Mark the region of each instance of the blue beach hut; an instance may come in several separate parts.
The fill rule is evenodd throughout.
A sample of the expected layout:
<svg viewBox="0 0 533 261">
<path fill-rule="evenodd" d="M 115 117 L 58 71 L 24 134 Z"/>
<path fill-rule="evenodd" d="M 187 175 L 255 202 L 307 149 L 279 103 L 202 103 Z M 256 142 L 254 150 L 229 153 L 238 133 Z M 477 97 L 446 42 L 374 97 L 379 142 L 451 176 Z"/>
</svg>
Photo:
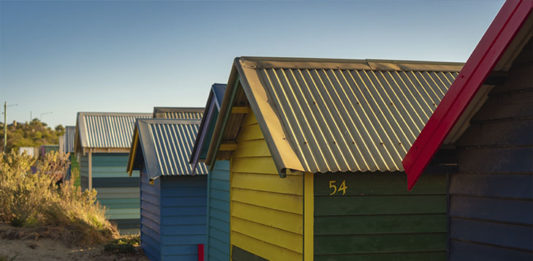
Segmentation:
<svg viewBox="0 0 533 261">
<path fill-rule="evenodd" d="M 136 170 L 140 170 L 141 220 L 141 245 L 146 255 L 152 260 L 198 260 L 198 256 L 204 254 L 199 245 L 203 246 L 206 242 L 206 235 L 207 169 L 204 164 L 199 164 L 195 172 L 188 162 L 201 121 L 197 120 L 154 119 L 147 120 L 143 119 L 136 122 L 128 164 L 128 172 L 131 173 Z"/>
</svg>

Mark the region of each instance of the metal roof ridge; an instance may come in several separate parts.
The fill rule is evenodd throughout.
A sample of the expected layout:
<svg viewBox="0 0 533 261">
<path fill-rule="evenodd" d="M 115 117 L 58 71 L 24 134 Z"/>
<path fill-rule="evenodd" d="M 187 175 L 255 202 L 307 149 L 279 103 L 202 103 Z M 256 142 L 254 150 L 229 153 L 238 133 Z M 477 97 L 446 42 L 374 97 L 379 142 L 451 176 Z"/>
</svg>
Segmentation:
<svg viewBox="0 0 533 261">
<path fill-rule="evenodd" d="M 136 120 L 139 122 L 144 122 L 148 124 L 166 123 L 185 124 L 196 124 L 200 123 L 201 119 L 179 119 L 161 118 L 141 118 Z"/>
<path fill-rule="evenodd" d="M 431 61 L 406 60 L 372 59 L 348 59 L 326 58 L 311 58 L 289 57 L 264 57 L 242 56 L 234 59 L 242 65 L 249 68 L 261 68 L 265 69 L 272 68 L 289 68 L 312 69 L 347 69 L 370 70 L 405 71 L 459 71 L 465 62 Z"/>
<path fill-rule="evenodd" d="M 83 116 L 87 115 L 92 116 L 125 116 L 144 115 L 150 115 L 153 113 L 141 112 L 89 112 L 86 111 L 82 112 L 78 112 L 78 115 Z"/>
<path fill-rule="evenodd" d="M 159 110 L 169 110 L 172 112 L 191 111 L 203 111 L 204 109 L 204 107 L 192 107 L 194 106 L 188 107 L 181 107 L 163 106 L 154 106 L 154 111 Z M 162 111 L 157 111 L 160 112 L 164 112 Z"/>
</svg>

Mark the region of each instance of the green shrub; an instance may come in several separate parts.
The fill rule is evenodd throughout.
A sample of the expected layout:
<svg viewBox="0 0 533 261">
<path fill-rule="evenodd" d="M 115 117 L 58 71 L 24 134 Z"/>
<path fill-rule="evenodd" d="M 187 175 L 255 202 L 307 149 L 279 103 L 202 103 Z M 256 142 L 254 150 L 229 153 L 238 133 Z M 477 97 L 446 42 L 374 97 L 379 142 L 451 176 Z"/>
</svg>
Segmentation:
<svg viewBox="0 0 533 261">
<path fill-rule="evenodd" d="M 68 155 L 57 152 L 48 153 L 38 161 L 26 155 L 18 155 L 13 152 L 8 154 L 0 154 L 0 222 L 8 223 L 14 226 L 32 227 L 43 226 L 49 226 L 64 227 L 67 240 L 74 240 L 70 243 L 87 244 L 104 242 L 118 236 L 118 230 L 105 217 L 105 209 L 96 200 L 96 190 L 81 191 L 79 187 L 75 186 L 69 181 L 56 185 L 64 176 L 68 167 Z M 30 168 L 35 165 L 37 171 L 33 174 Z"/>
<path fill-rule="evenodd" d="M 104 251 L 109 252 L 117 254 L 133 254 L 137 253 L 138 250 L 139 252 L 140 242 L 140 236 L 141 235 L 138 234 L 134 235 L 130 235 L 121 237 L 110 242 L 104 246 Z"/>
</svg>

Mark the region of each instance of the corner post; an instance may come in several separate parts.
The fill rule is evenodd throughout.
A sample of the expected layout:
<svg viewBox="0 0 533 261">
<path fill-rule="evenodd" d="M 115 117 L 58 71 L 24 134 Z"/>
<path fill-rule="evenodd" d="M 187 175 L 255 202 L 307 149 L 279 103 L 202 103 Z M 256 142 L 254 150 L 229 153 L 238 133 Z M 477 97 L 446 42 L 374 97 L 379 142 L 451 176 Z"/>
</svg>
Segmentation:
<svg viewBox="0 0 533 261">
<path fill-rule="evenodd" d="M 303 173 L 304 179 L 304 241 L 304 261 L 312 261 L 314 258 L 314 173 Z"/>
<path fill-rule="evenodd" d="M 88 188 L 89 190 L 93 188 L 92 181 L 92 152 L 93 151 L 89 150 L 88 155 Z"/>
</svg>

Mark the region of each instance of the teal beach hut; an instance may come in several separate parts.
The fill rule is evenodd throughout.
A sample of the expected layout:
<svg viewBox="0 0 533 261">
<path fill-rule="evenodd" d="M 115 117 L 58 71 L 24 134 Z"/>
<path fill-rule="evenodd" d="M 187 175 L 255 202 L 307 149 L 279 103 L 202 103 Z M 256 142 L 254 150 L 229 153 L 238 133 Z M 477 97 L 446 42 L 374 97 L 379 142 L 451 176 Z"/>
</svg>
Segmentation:
<svg viewBox="0 0 533 261">
<path fill-rule="evenodd" d="M 216 160 L 212 166 L 209 166 L 210 171 L 208 176 L 207 187 L 208 192 L 207 207 L 207 241 L 206 252 L 207 260 L 229 260 L 230 254 L 230 247 L 229 220 L 230 216 L 229 209 L 229 204 L 230 195 L 229 190 L 230 186 L 229 181 L 229 160 Z M 205 160 L 215 125 L 226 88 L 226 84 L 213 84 L 210 91 L 205 109 L 205 113 L 201 123 L 192 153 L 190 163 L 195 167 Z"/>
<path fill-rule="evenodd" d="M 127 164 L 129 150 L 136 118 L 151 118 L 152 113 L 123 113 L 101 112 L 78 112 L 75 135 L 75 149 L 80 167 L 80 181 L 82 189 L 96 189 L 98 193 L 97 198 L 100 203 L 106 207 L 106 215 L 108 219 L 117 225 L 121 233 L 137 233 L 139 225 L 139 172 L 132 172 L 132 178 L 126 175 L 125 168 Z"/>
</svg>

